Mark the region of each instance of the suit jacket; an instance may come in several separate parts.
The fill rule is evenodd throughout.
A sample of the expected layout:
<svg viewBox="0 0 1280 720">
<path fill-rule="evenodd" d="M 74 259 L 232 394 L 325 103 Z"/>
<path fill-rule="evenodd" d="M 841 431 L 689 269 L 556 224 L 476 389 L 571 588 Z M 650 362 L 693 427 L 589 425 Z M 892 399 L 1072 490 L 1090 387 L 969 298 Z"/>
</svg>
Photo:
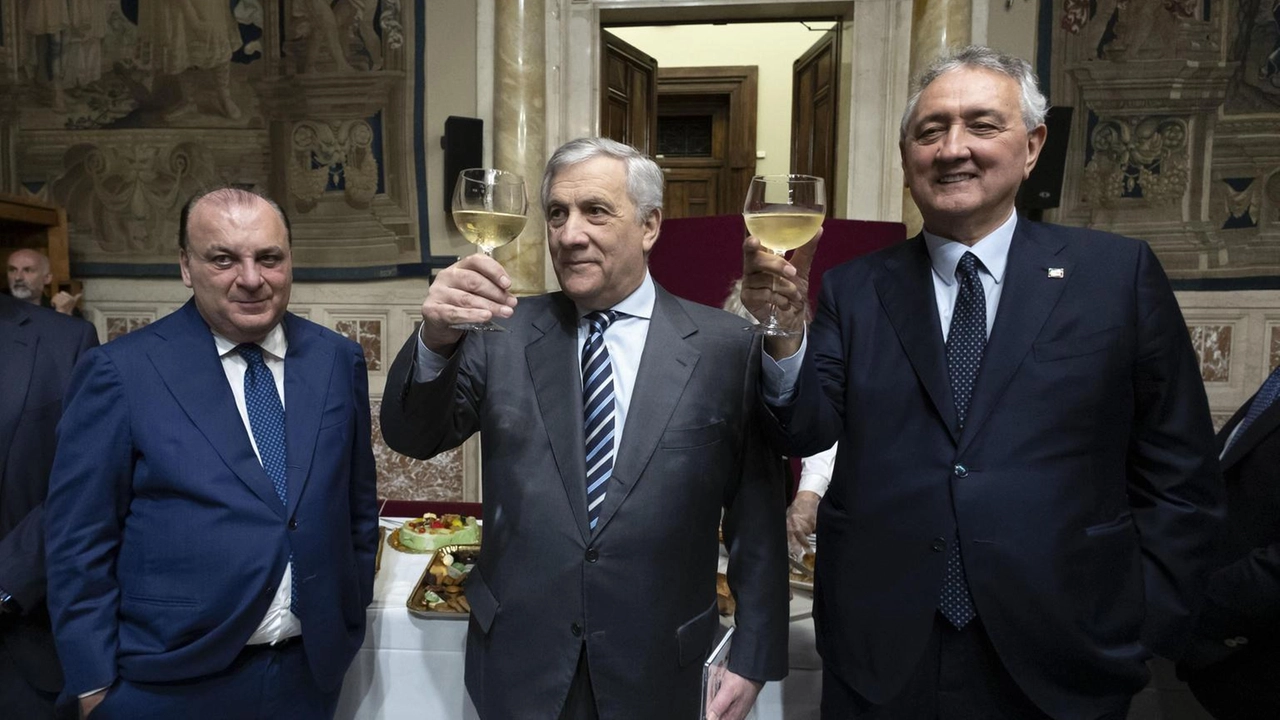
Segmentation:
<svg viewBox="0 0 1280 720">
<path fill-rule="evenodd" d="M 1249 650 L 1270 649 L 1274 664 L 1275 649 L 1280 649 L 1280 403 L 1272 403 L 1232 444 L 1220 461 L 1227 496 L 1228 520 L 1220 557 L 1209 579 L 1206 604 L 1197 631 L 1196 653 L 1187 658 L 1189 667 L 1210 665 Z M 1242 420 L 1252 402 L 1251 397 L 1225 425 L 1217 437 L 1220 451 Z"/>
<path fill-rule="evenodd" d="M 93 326 L 5 295 L 0 296 L 0 588 L 12 595 L 25 612 L 20 618 L 0 618 L 0 652 L 10 654 L 31 685 L 45 692 L 55 692 L 62 686 L 62 674 L 56 655 L 45 604 L 46 581 L 43 506 L 56 444 L 55 430 L 62 413 L 62 397 L 78 357 L 99 343 Z"/>
<path fill-rule="evenodd" d="M 815 615 L 823 664 L 873 703 L 891 700 L 921 658 L 940 596 L 949 544 L 958 530 L 969 587 L 990 641 L 1021 688 L 1046 712 L 1057 717 L 1094 717 L 1120 706 L 1146 683 L 1149 648 L 1176 658 L 1187 636 L 1222 511 L 1208 407 L 1195 355 L 1173 292 L 1147 244 L 1098 232 L 1019 221 L 1010 247 L 1002 295 L 962 430 L 956 417 L 924 236 L 837 267 L 825 276 L 795 399 L 776 410 L 775 439 L 793 454 L 808 455 L 840 440 L 832 483 L 819 509 Z"/>
<path fill-rule="evenodd" d="M 284 364 L 288 485 L 288 505 L 282 504 L 253 450 L 208 328 L 192 301 L 171 315 L 88 353 L 74 375 L 60 432 L 67 437 L 55 459 L 46 510 L 59 520 L 48 527 L 49 605 L 70 696 L 112 684 L 117 675 L 137 683 L 187 680 L 226 669 L 261 622 L 292 552 L 304 649 L 319 686 L 335 690 L 364 636 L 366 607 L 372 598 L 377 509 L 365 362 L 359 345 L 291 313 L 283 320 L 289 344 Z"/>
<path fill-rule="evenodd" d="M 757 419 L 758 347 L 742 321 L 724 312 L 680 300 L 659 288 L 613 472 L 595 533 L 589 529 L 585 493 L 583 419 L 575 305 L 561 293 L 522 299 L 505 334 L 468 334 L 437 380 L 412 383 L 416 337 L 409 340 L 392 367 L 382 409 L 383 436 L 393 449 L 420 458 L 454 447 L 479 430 L 483 439 L 484 536 L 480 560 L 468 579 L 466 594 L 472 609 L 467 648 L 466 684 L 482 719 L 555 718 L 565 699 L 584 643 L 601 718 L 693 718 L 698 710 L 702 665 L 719 627 L 715 588 L 720 518 L 730 555 L 729 578 L 738 601 L 737 626 L 730 667 L 742 676 L 761 681 L 782 678 L 786 673 L 787 607 L 782 461 L 766 448 Z"/>
</svg>

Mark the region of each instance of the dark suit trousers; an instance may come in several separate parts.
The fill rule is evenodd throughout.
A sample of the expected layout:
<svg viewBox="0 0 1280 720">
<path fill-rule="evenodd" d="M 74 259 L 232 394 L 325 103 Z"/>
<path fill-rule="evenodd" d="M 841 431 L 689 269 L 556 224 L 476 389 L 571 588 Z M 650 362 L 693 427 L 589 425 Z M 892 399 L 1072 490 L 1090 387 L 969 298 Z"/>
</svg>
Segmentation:
<svg viewBox="0 0 1280 720">
<path fill-rule="evenodd" d="M 870 703 L 829 671 L 824 671 L 821 716 L 825 720 L 1054 720 L 1033 703 L 1016 684 L 997 655 L 978 617 L 959 631 L 939 613 L 935 613 L 933 630 L 920 662 L 904 688 L 888 703 L 879 706 Z M 1127 705 L 1096 720 L 1124 720 L 1128 710 Z"/>
<path fill-rule="evenodd" d="M 1184 671 L 1189 686 L 1198 701 L 1218 720 L 1275 720 L 1280 717 L 1280 648 L 1248 648 L 1225 660 L 1205 668 Z"/>
<path fill-rule="evenodd" d="M 316 684 L 301 643 L 295 641 L 277 649 L 266 646 L 251 646 L 239 655 L 229 668 L 219 673 L 184 682 L 166 683 L 141 683 L 119 679 L 108 692 L 106 698 L 90 715 L 90 720 L 280 720 L 326 720 L 334 717 L 339 691 L 322 692 Z"/>
<path fill-rule="evenodd" d="M 559 720 L 599 720 L 599 715 L 591 682 L 587 659 L 585 643 L 581 649 L 577 668 L 566 699 L 565 705 L 560 714 Z"/>
</svg>

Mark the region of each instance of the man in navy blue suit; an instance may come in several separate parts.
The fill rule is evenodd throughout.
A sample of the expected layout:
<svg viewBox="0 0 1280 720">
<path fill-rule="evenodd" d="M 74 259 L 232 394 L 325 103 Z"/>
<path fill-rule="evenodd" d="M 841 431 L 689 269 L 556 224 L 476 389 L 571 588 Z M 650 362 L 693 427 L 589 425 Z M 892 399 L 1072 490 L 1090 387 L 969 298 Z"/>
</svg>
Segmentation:
<svg viewBox="0 0 1280 720">
<path fill-rule="evenodd" d="M 74 440 L 60 444 L 50 481 L 47 534 L 50 614 L 67 681 L 63 694 L 96 720 L 156 718 L 325 718 L 333 715 L 343 676 L 363 639 L 366 607 L 372 598 L 377 512 L 365 360 L 359 345 L 287 311 L 293 275 L 288 221 L 277 205 L 248 191 L 224 188 L 196 197 L 182 212 L 179 260 L 183 279 L 195 297 L 173 314 L 87 354 L 73 377 L 59 434 Z"/>
<path fill-rule="evenodd" d="M 817 314 L 805 337 L 770 338 L 763 381 L 774 419 L 775 439 L 788 455 L 806 455 L 840 441 L 833 479 L 819 509 L 815 620 L 824 669 L 823 718 L 1081 720 L 1124 718 L 1132 696 L 1148 682 L 1145 660 L 1154 652 L 1177 658 L 1188 638 L 1223 511 L 1206 396 L 1185 324 L 1166 276 L 1147 243 L 1105 233 L 1026 222 L 1013 211 L 1016 192 L 1033 167 L 1045 138 L 1045 104 L 1028 62 L 972 46 L 935 62 L 919 79 L 902 121 L 900 146 L 905 179 L 924 220 L 924 232 L 905 243 L 839 266 L 824 275 Z M 743 301 L 760 318 L 776 299 L 790 328 L 802 329 L 809 249 L 788 264 L 747 239 Z"/>
<path fill-rule="evenodd" d="M 56 426 L 61 416 L 63 395 L 78 357 L 99 343 L 93 325 L 0 293 L 0 708 L 14 717 L 37 719 L 54 717 L 54 703 L 63 682 L 45 603 L 46 585 L 43 505 L 56 444 Z"/>
</svg>

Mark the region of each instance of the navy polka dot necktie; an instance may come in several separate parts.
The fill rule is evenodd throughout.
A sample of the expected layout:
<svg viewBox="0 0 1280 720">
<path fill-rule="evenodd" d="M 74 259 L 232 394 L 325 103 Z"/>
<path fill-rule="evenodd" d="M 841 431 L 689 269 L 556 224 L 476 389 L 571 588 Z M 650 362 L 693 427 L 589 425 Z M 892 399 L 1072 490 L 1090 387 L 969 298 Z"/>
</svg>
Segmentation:
<svg viewBox="0 0 1280 720">
<path fill-rule="evenodd" d="M 594 311 L 584 317 L 588 324 L 587 337 L 582 350 L 582 365 L 585 449 L 588 516 L 591 529 L 595 529 L 599 521 L 600 511 L 614 464 L 616 424 L 616 402 L 610 354 L 603 338 L 604 332 L 620 315 L 615 311 Z"/>
<path fill-rule="evenodd" d="M 967 251 L 958 263 L 955 275 L 959 290 L 946 343 L 946 351 L 948 370 L 959 427 L 963 430 L 987 338 L 986 300 L 978 269 L 981 264 L 975 255 Z M 946 572 L 939 605 L 942 614 L 957 628 L 962 628 L 977 614 L 968 587 L 957 528 L 948 553 Z"/>
<path fill-rule="evenodd" d="M 237 350 L 247 364 L 244 382 L 245 403 L 252 433 L 264 470 L 270 479 L 281 502 L 287 505 L 287 482 L 285 414 L 277 389 L 274 377 L 264 360 L 261 348 L 257 344 L 246 343 L 238 346 Z M 293 567 L 292 552 L 290 556 L 291 586 L 291 611 L 297 614 L 297 585 Z"/>
</svg>

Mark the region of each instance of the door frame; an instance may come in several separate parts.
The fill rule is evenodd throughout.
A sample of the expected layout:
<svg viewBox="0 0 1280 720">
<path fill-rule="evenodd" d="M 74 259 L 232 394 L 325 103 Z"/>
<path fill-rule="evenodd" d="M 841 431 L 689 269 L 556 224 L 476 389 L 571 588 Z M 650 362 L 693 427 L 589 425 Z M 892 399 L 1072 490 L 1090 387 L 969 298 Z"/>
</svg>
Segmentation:
<svg viewBox="0 0 1280 720">
<path fill-rule="evenodd" d="M 900 221 L 903 181 L 898 150 L 898 127 L 907 96 L 912 0 L 889 0 L 757 2 L 750 0 L 707 0 L 696 6 L 675 6 L 668 0 L 551 0 L 547 18 L 547 67 L 548 87 L 547 138 L 549 152 L 571 138 L 594 135 L 598 129 L 600 30 L 603 24 L 659 24 L 672 22 L 757 21 L 839 16 L 842 36 L 841 100 L 837 141 L 836 190 L 832 197 L 832 216 L 858 219 Z"/>
</svg>

